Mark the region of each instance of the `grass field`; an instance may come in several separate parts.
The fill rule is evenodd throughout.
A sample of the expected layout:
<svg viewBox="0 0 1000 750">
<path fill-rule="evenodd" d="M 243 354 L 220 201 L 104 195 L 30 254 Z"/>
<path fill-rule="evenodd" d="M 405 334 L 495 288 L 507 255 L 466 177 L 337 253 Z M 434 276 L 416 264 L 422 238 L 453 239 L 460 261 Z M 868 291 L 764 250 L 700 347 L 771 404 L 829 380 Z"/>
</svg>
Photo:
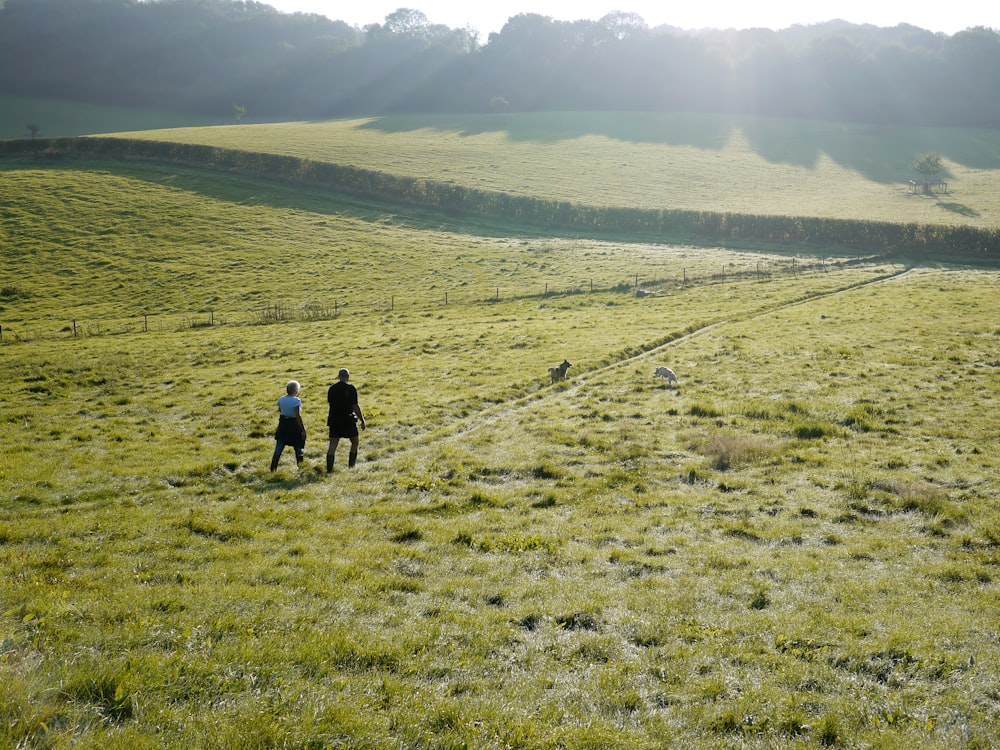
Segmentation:
<svg viewBox="0 0 1000 750">
<path fill-rule="evenodd" d="M 495 116 L 402 116 L 356 120 L 160 130 L 126 135 L 279 153 L 416 177 L 449 181 L 472 187 L 593 205 L 792 215 L 995 227 L 1000 221 L 1000 130 L 910 128 L 693 114 L 580 112 L 576 113 L 530 113 Z M 911 168 L 918 154 L 935 152 L 943 156 L 948 193 L 930 196 L 912 193 L 907 181 L 920 178 Z"/>
<path fill-rule="evenodd" d="M 28 138 L 32 135 L 28 125 L 38 126 L 38 138 L 89 135 L 111 131 L 173 127 L 199 127 L 224 124 L 232 120 L 159 111 L 68 102 L 64 101 L 0 95 L 0 139 Z"/>
<path fill-rule="evenodd" d="M 6 247 L 18 249 L 4 257 L 10 280 L 0 292 L 0 313 L 8 335 L 22 338 L 71 333 L 74 318 L 83 331 L 159 326 L 176 327 L 207 322 L 214 311 L 220 321 L 258 321 L 262 310 L 278 305 L 303 313 L 333 309 L 437 309 L 447 303 L 475 302 L 560 291 L 677 284 L 686 280 L 703 282 L 716 276 L 787 270 L 795 261 L 790 247 L 784 256 L 761 252 L 720 253 L 716 250 L 643 244 L 614 244 L 581 238 L 513 236 L 479 224 L 446 224 L 438 217 L 379 206 L 348 203 L 324 194 L 311 194 L 225 175 L 151 166 L 96 164 L 46 168 L 2 163 L 4 212 L 0 233 Z M 832 248 L 820 258 L 832 265 L 852 258 Z"/>
<path fill-rule="evenodd" d="M 519 234 L 222 175 L 139 165 L 50 166 L 2 164 L 0 232 L 6 273 L 0 288 L 0 593 L 0 747 L 167 748 L 990 748 L 1000 745 L 1000 525 L 996 412 L 1000 392 L 996 270 L 860 261 L 821 250 L 747 251 L 631 244 Z M 340 366 L 350 367 L 369 421 L 357 468 L 323 471 L 324 393 Z M 276 400 L 290 377 L 301 381 L 309 440 L 305 465 L 268 472 Z M 304 314 L 266 325 L 256 312 L 278 301 Z M 547 368 L 565 358 L 573 363 L 567 383 L 548 384 Z M 661 363 L 679 372 L 677 388 L 651 376 Z"/>
</svg>

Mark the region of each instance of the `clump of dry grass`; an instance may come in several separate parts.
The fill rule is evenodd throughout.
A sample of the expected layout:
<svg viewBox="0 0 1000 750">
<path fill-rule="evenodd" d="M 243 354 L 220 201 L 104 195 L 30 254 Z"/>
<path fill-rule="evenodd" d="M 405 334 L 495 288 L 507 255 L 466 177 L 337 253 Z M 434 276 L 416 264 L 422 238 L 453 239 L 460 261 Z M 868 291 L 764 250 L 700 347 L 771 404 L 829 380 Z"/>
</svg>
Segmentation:
<svg viewBox="0 0 1000 750">
<path fill-rule="evenodd" d="M 878 481 L 873 484 L 873 489 L 884 493 L 892 502 L 895 507 L 903 511 L 917 511 L 933 517 L 941 516 L 952 517 L 957 520 L 964 515 L 949 499 L 946 491 L 940 486 L 925 481 Z"/>
<path fill-rule="evenodd" d="M 692 450 L 708 458 L 712 467 L 720 471 L 756 463 L 769 459 L 779 454 L 782 448 L 782 442 L 770 436 L 741 434 L 736 432 L 724 431 L 701 436 L 692 443 Z"/>
</svg>

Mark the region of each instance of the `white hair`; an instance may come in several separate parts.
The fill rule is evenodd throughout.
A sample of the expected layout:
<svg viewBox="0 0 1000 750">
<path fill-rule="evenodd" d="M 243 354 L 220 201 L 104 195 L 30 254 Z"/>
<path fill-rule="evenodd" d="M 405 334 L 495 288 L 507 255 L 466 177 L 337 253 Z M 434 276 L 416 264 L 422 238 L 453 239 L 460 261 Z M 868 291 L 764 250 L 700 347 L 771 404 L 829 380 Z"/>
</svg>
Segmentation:
<svg viewBox="0 0 1000 750">
<path fill-rule="evenodd" d="M 287 383 L 286 388 L 286 393 L 289 395 L 294 395 L 298 393 L 300 389 L 300 385 L 299 382 L 292 380 Z"/>
</svg>

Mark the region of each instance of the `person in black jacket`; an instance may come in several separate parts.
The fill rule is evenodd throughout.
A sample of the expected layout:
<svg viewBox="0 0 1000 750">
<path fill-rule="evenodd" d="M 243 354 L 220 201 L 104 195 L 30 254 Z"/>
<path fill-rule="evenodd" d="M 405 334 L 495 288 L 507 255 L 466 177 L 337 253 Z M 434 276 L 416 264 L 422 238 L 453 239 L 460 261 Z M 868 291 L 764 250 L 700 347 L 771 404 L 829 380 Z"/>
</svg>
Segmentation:
<svg viewBox="0 0 1000 750">
<path fill-rule="evenodd" d="M 329 414 L 327 421 L 329 428 L 330 442 L 326 457 L 327 473 L 332 472 L 337 447 L 341 438 L 348 438 L 351 444 L 348 464 L 350 468 L 356 465 L 359 444 L 359 424 L 361 430 L 366 430 L 366 422 L 359 404 L 357 389 L 349 383 L 350 373 L 345 367 L 338 372 L 338 382 L 332 385 L 328 391 Z"/>
</svg>

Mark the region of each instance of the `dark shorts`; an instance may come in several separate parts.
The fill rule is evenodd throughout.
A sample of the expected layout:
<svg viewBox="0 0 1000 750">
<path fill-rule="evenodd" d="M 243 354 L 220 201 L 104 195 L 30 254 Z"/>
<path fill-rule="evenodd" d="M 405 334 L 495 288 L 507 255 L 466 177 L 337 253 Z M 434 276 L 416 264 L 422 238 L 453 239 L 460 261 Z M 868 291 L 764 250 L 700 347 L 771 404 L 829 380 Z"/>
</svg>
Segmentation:
<svg viewBox="0 0 1000 750">
<path fill-rule="evenodd" d="M 305 436 L 299 427 L 297 419 L 282 417 L 279 421 L 275 436 L 276 441 L 285 445 L 294 447 L 299 450 L 303 450 L 305 443 Z"/>
<path fill-rule="evenodd" d="M 359 431 L 357 423 L 353 418 L 334 421 L 329 426 L 329 434 L 331 439 L 340 438 L 355 438 L 359 436 Z"/>
</svg>

